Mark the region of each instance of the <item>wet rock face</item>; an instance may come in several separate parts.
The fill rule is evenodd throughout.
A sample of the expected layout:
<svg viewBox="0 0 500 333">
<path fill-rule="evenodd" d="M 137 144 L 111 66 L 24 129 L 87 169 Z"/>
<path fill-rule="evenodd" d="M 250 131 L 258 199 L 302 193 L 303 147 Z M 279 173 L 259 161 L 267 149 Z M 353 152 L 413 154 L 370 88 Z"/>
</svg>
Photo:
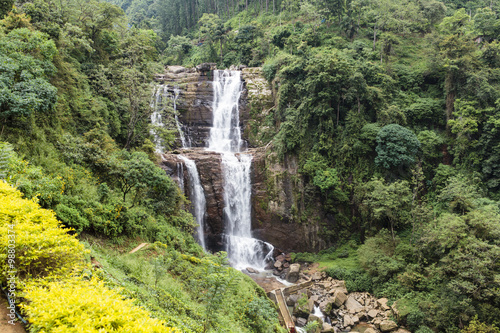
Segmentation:
<svg viewBox="0 0 500 333">
<path fill-rule="evenodd" d="M 192 147 L 206 147 L 209 134 L 209 130 L 212 125 L 212 114 L 213 90 L 212 82 L 213 76 L 210 67 L 204 68 L 209 70 L 204 71 L 178 66 L 169 66 L 164 74 L 157 75 L 156 80 L 161 83 L 179 87 L 180 92 L 177 101 L 177 109 L 179 113 L 179 120 L 183 126 L 186 138 L 190 141 Z"/>
<path fill-rule="evenodd" d="M 224 233 L 223 214 L 224 203 L 222 187 L 222 182 L 221 157 L 219 153 L 211 152 L 194 148 L 195 149 L 182 150 L 182 154 L 188 158 L 195 161 L 200 177 L 201 184 L 204 190 L 207 210 L 206 209 L 204 229 L 207 247 L 213 251 L 224 250 L 222 235 Z M 171 153 L 162 155 L 162 161 L 160 165 L 172 178 L 176 179 L 179 174 L 179 166 L 185 164 L 176 153 Z M 187 198 L 191 197 L 189 182 L 189 178 L 184 165 L 184 184 L 185 194 Z"/>
<path fill-rule="evenodd" d="M 284 161 L 280 161 L 271 146 L 267 148 L 250 149 L 253 156 L 252 169 L 252 228 L 254 237 L 270 243 L 285 252 L 293 252 L 316 251 L 326 248 L 330 245 L 318 235 L 320 231 L 320 223 L 328 219 L 323 212 L 320 202 L 316 199 L 312 202 L 307 202 L 305 195 L 306 190 L 304 181 L 298 170 L 297 158 L 291 157 L 285 157 Z M 326 221 L 331 224 L 336 221 Z"/>
</svg>

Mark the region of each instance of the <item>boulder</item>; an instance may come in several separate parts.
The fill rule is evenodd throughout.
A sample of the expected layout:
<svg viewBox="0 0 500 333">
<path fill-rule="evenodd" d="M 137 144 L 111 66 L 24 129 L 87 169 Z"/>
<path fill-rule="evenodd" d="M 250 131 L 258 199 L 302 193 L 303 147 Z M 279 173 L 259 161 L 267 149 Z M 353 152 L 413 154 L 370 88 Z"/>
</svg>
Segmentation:
<svg viewBox="0 0 500 333">
<path fill-rule="evenodd" d="M 349 296 L 346 301 L 345 304 L 346 309 L 350 312 L 352 313 L 356 313 L 362 311 L 364 307 L 357 301 L 355 299 L 353 296 Z"/>
<path fill-rule="evenodd" d="M 307 319 L 299 317 L 298 317 L 296 322 L 297 326 L 302 327 L 306 325 L 307 323 Z"/>
<path fill-rule="evenodd" d="M 370 309 L 372 310 L 369 310 L 367 314 L 371 319 L 376 318 L 379 313 L 379 311 L 375 309 Z"/>
<path fill-rule="evenodd" d="M 314 295 L 309 298 L 314 302 L 315 306 L 316 305 L 320 304 L 319 303 L 320 296 L 318 295 Z"/>
<path fill-rule="evenodd" d="M 345 327 L 349 326 L 353 326 L 354 324 L 354 322 L 351 317 L 347 314 L 345 314 L 343 318 L 343 323 Z"/>
<path fill-rule="evenodd" d="M 274 263 L 274 267 L 277 269 L 283 268 L 282 267 L 282 261 L 278 260 Z"/>
<path fill-rule="evenodd" d="M 322 328 L 321 333 L 334 333 L 336 332 L 334 328 L 334 327 L 327 323 L 323 323 L 323 327 Z"/>
<path fill-rule="evenodd" d="M 388 300 L 387 298 L 381 298 L 377 300 L 377 306 L 384 311 L 390 310 L 390 308 L 387 304 Z"/>
<path fill-rule="evenodd" d="M 310 299 L 308 299 L 304 303 L 303 299 L 307 296 L 305 295 L 301 295 L 301 296 L 298 300 L 292 313 L 298 317 L 307 317 L 313 312 L 314 308 L 314 301 Z"/>
<path fill-rule="evenodd" d="M 366 333 L 376 333 L 378 332 L 374 329 L 370 327 L 368 328 L 363 332 Z"/>
<path fill-rule="evenodd" d="M 299 278 L 300 268 L 300 264 L 293 264 L 291 265 L 290 266 L 289 271 L 286 278 L 287 281 L 293 283 L 297 282 L 297 281 Z"/>
<path fill-rule="evenodd" d="M 357 325 L 360 321 L 358 316 L 354 316 L 350 318 L 352 319 L 352 320 L 355 325 Z"/>
<path fill-rule="evenodd" d="M 286 302 L 288 306 L 294 306 L 297 301 L 299 297 L 298 295 L 294 294 L 292 295 L 291 295 L 287 298 Z"/>
<path fill-rule="evenodd" d="M 345 281 L 339 280 L 332 280 L 334 281 L 330 281 L 330 288 L 329 292 L 330 294 L 334 294 L 337 291 L 341 291 L 345 294 L 349 294 L 345 285 Z"/>
<path fill-rule="evenodd" d="M 321 328 L 323 324 L 323 320 L 315 315 L 314 314 L 310 314 L 308 318 L 308 323 L 315 321 L 319 323 L 320 325 Z"/>
<path fill-rule="evenodd" d="M 207 72 L 216 68 L 216 64 L 214 63 L 204 63 L 197 65 L 196 68 L 199 72 Z"/>
<path fill-rule="evenodd" d="M 323 277 L 321 272 L 316 272 L 312 275 L 311 279 L 312 277 L 312 280 L 317 281 L 322 279 L 322 277 Z"/>
<path fill-rule="evenodd" d="M 188 70 L 184 67 L 180 66 L 168 66 L 168 71 L 174 73 L 172 74 L 177 74 L 186 72 Z"/>
<path fill-rule="evenodd" d="M 397 308 L 397 301 L 393 303 L 391 307 L 393 314 L 397 317 L 395 318 L 399 318 L 399 310 Z"/>
<path fill-rule="evenodd" d="M 333 302 L 337 308 L 341 306 L 346 302 L 347 298 L 346 294 L 339 290 L 338 290 L 334 293 L 333 298 Z"/>
<path fill-rule="evenodd" d="M 394 321 L 390 320 L 385 320 L 380 323 L 380 330 L 383 332 L 388 332 L 393 330 L 397 328 L 398 326 Z"/>
<path fill-rule="evenodd" d="M 328 298 L 327 298 L 323 300 L 323 301 L 319 303 L 319 307 L 322 312 L 327 313 L 331 311 L 334 303 L 332 299 Z"/>
<path fill-rule="evenodd" d="M 251 267 L 247 267 L 246 270 L 250 273 L 255 274 L 259 274 L 259 271 Z"/>
</svg>

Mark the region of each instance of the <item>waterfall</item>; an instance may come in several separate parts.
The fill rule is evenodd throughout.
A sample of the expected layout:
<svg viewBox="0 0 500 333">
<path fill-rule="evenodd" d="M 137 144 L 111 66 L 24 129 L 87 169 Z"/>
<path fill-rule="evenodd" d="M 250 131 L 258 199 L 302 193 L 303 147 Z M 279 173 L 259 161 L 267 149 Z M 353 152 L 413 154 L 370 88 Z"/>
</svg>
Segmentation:
<svg viewBox="0 0 500 333">
<path fill-rule="evenodd" d="M 224 184 L 224 215 L 226 227 L 226 236 L 228 256 L 231 264 L 239 270 L 250 266 L 263 270 L 267 258 L 272 255 L 273 249 L 272 245 L 253 238 L 251 232 L 251 182 L 250 178 L 252 155 L 242 153 L 243 142 L 239 125 L 239 100 L 242 90 L 242 83 L 239 71 L 226 71 L 215 70 L 213 86 L 214 93 L 213 110 L 213 126 L 210 130 L 209 145 L 208 150 L 222 153 L 222 165 Z"/>
<path fill-rule="evenodd" d="M 191 147 L 191 141 L 189 137 L 188 139 L 190 140 L 186 141 L 184 132 L 183 132 L 181 123 L 180 123 L 178 119 L 177 104 L 177 100 L 179 96 L 180 92 L 180 90 L 177 85 L 174 88 L 174 94 L 172 98 L 173 102 L 174 111 L 174 115 L 177 129 L 181 140 L 182 148 L 187 148 Z"/>
<path fill-rule="evenodd" d="M 214 98 L 212 107 L 213 111 L 213 124 L 210 130 L 209 145 L 209 150 L 220 152 L 240 152 L 242 139 L 241 138 L 241 130 L 239 126 L 239 111 L 238 106 L 242 88 L 240 72 L 236 71 L 223 71 L 215 70 L 213 84 Z"/>
<path fill-rule="evenodd" d="M 206 201 L 204 191 L 200 181 L 200 177 L 195 163 L 194 161 L 182 155 L 179 155 L 179 158 L 184 161 L 184 163 L 188 172 L 191 198 L 192 205 L 193 207 L 192 212 L 195 217 L 198 224 L 198 237 L 200 245 L 205 249 L 204 230 L 204 219 L 206 211 Z"/>
<path fill-rule="evenodd" d="M 182 193 L 184 193 L 185 189 L 184 184 L 184 173 L 183 164 L 181 163 L 177 163 L 177 175 L 178 183 Z"/>
<path fill-rule="evenodd" d="M 164 126 L 162 119 L 162 111 L 164 110 L 163 103 L 163 99 L 167 92 L 167 85 L 159 85 L 154 87 L 152 96 L 150 106 L 153 111 L 151 115 L 151 122 L 154 127 L 150 130 L 150 134 L 154 136 L 153 140 L 155 145 L 155 149 L 156 153 L 162 153 L 164 149 L 161 138 L 160 137 L 155 129 L 155 127 L 163 128 Z"/>
<path fill-rule="evenodd" d="M 186 141 L 181 123 L 178 118 L 177 105 L 177 100 L 180 94 L 180 90 L 177 86 L 173 87 L 173 94 L 169 92 L 168 85 L 157 85 L 154 88 L 150 105 L 153 111 L 151 117 L 151 121 L 154 126 L 150 133 L 154 136 L 154 141 L 156 148 L 156 153 L 162 154 L 165 149 L 161 138 L 154 127 L 164 128 L 165 126 L 162 120 L 162 115 L 166 110 L 171 100 L 173 104 L 174 117 L 175 122 L 183 148 L 188 148 L 192 145 L 190 139 Z M 188 174 L 192 205 L 193 207 L 192 212 L 198 224 L 198 229 L 197 231 L 200 244 L 205 250 L 204 229 L 204 219 L 206 212 L 206 203 L 204 191 L 200 179 L 199 174 L 194 161 L 180 154 L 179 157 L 185 163 Z M 184 170 L 181 162 L 177 164 L 177 177 L 179 186 L 184 193 L 185 188 L 184 179 Z"/>
<path fill-rule="evenodd" d="M 165 126 L 162 119 L 162 114 L 164 114 L 171 101 L 173 102 L 174 117 L 176 125 L 183 148 L 191 147 L 190 142 L 186 141 L 182 126 L 178 118 L 177 105 L 177 101 L 180 91 L 178 87 L 173 87 L 173 94 L 170 93 L 168 89 L 168 85 L 161 84 L 154 87 L 152 96 L 150 106 L 153 111 L 151 115 L 151 122 L 153 126 L 150 132 L 154 137 L 155 151 L 161 154 L 165 149 L 163 142 L 155 127 L 164 128 Z"/>
</svg>

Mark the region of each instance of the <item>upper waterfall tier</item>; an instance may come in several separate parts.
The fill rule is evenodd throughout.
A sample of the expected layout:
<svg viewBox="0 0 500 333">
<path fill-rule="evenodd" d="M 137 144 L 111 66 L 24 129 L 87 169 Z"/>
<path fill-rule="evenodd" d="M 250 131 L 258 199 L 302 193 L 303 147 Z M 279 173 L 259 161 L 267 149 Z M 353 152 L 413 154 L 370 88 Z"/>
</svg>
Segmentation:
<svg viewBox="0 0 500 333">
<path fill-rule="evenodd" d="M 213 72 L 214 78 L 213 85 L 214 97 L 212 111 L 213 109 L 213 124 L 210 133 L 208 149 L 220 152 L 240 152 L 242 148 L 242 142 L 239 115 L 239 101 L 242 91 L 241 72 L 237 71 L 221 70 L 216 70 Z"/>
</svg>

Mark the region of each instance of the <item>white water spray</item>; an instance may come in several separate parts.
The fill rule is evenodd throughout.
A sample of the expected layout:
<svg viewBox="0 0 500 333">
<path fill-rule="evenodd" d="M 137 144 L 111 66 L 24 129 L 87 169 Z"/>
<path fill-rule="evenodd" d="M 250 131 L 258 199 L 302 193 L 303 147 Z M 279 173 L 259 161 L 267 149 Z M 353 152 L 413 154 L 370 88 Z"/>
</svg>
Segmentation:
<svg viewBox="0 0 500 333">
<path fill-rule="evenodd" d="M 183 160 L 186 166 L 188 172 L 189 178 L 189 183 L 191 196 L 191 200 L 193 207 L 192 213 L 195 217 L 198 224 L 198 237 L 200 245 L 205 249 L 204 230 L 204 221 L 206 210 L 206 201 L 204 192 L 203 188 L 201 184 L 199 174 L 196 165 L 194 161 L 182 155 L 179 155 L 179 158 Z"/>
<path fill-rule="evenodd" d="M 214 91 L 213 112 L 213 126 L 210 131 L 209 145 L 208 150 L 222 153 L 222 165 L 224 180 L 224 214 L 226 225 L 226 237 L 229 260 L 236 269 L 243 269 L 250 266 L 259 269 L 264 269 L 266 259 L 271 256 L 274 248 L 271 244 L 252 238 L 251 231 L 251 181 L 250 176 L 252 155 L 241 153 L 243 146 L 239 124 L 239 100 L 242 90 L 242 85 L 240 72 L 227 70 L 223 71 L 215 70 L 213 86 Z"/>
</svg>

